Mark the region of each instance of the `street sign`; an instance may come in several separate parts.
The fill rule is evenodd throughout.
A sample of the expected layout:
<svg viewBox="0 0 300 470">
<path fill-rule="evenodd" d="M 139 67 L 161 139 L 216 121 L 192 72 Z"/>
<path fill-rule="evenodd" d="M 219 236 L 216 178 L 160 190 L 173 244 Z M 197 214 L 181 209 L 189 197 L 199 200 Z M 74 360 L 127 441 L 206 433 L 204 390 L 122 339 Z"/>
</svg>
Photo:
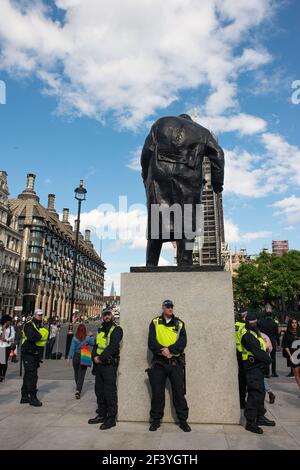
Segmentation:
<svg viewBox="0 0 300 470">
<path fill-rule="evenodd" d="M 21 306 L 15 306 L 14 309 L 16 311 L 23 311 L 23 307 Z"/>
</svg>

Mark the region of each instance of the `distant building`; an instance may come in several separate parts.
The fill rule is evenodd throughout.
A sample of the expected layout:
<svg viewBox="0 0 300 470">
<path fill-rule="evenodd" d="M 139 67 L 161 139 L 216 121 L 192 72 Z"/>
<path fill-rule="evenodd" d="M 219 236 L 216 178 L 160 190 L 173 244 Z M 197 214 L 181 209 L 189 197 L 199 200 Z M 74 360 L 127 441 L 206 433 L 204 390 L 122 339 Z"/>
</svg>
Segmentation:
<svg viewBox="0 0 300 470">
<path fill-rule="evenodd" d="M 36 308 L 42 308 L 47 317 L 57 317 L 63 320 L 68 320 L 70 313 L 71 295 L 76 226 L 76 220 L 74 231 L 68 220 L 69 209 L 63 209 L 63 216 L 61 221 L 55 209 L 55 194 L 49 194 L 47 208 L 43 207 L 34 189 L 35 175 L 28 173 L 26 189 L 15 199 L 11 200 L 9 205 L 12 213 L 18 221 L 20 231 L 23 236 L 22 243 L 19 288 L 23 295 L 23 300 L 19 299 L 18 306 L 23 308 L 25 315 L 32 314 Z M 78 252 L 74 310 L 83 318 L 99 315 L 103 305 L 104 274 L 105 265 L 95 250 L 90 239 L 90 230 L 85 230 L 85 239 L 80 233 Z"/>
<path fill-rule="evenodd" d="M 115 295 L 116 297 L 116 290 L 115 292 L 114 282 L 112 282 L 110 294 L 110 296 L 114 297 Z"/>
<path fill-rule="evenodd" d="M 284 240 L 278 241 L 273 240 L 272 243 L 272 253 L 278 255 L 276 256 L 281 256 L 289 251 L 289 247 L 288 240 Z"/>
<path fill-rule="evenodd" d="M 216 194 L 213 190 L 211 180 L 211 165 L 209 159 L 205 156 L 203 163 L 203 176 L 205 180 L 205 184 L 203 190 L 202 197 L 204 225 L 203 230 L 203 236 L 196 239 L 195 246 L 193 252 L 193 263 L 203 266 L 220 265 L 224 265 L 224 261 L 222 257 L 222 252 L 225 242 L 224 223 L 222 197 L 222 193 Z"/>
<path fill-rule="evenodd" d="M 238 251 L 234 251 L 236 252 L 231 254 L 231 271 L 233 276 L 236 276 L 237 274 L 235 271 L 239 268 L 242 263 L 250 262 L 251 260 L 255 259 L 255 254 L 254 256 L 248 255 L 246 249 L 242 248 Z"/>
<path fill-rule="evenodd" d="M 16 302 L 18 296 L 17 285 L 19 273 L 20 254 L 21 252 L 22 236 L 18 230 L 18 220 L 12 213 L 9 207 L 9 199 L 8 201 L 9 192 L 7 178 L 7 173 L 4 171 L 0 171 L 0 315 L 7 314 L 13 315 Z"/>
</svg>

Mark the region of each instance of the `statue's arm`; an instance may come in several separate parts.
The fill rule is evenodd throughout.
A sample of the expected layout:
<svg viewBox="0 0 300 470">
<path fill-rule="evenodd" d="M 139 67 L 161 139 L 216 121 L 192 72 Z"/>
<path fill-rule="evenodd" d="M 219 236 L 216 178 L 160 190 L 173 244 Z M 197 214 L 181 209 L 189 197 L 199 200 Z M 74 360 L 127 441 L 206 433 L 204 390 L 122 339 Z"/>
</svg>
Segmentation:
<svg viewBox="0 0 300 470">
<path fill-rule="evenodd" d="M 223 188 L 224 180 L 224 153 L 222 149 L 217 142 L 210 132 L 206 147 L 206 154 L 210 161 L 211 165 L 211 174 L 213 190 L 217 193 L 222 192 Z"/>
<path fill-rule="evenodd" d="M 142 176 L 144 183 L 147 178 L 149 164 L 154 150 L 154 143 L 152 137 L 152 132 L 150 132 L 145 141 L 143 149 L 142 148 L 141 159 L 140 161 L 141 163 L 142 172 Z"/>
</svg>

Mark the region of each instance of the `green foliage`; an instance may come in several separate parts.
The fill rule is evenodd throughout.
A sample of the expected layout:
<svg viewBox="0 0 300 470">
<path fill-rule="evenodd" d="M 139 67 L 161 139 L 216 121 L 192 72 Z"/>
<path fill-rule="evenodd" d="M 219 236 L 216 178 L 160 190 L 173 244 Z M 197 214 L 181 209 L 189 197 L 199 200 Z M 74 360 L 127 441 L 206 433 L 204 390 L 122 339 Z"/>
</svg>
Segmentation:
<svg viewBox="0 0 300 470">
<path fill-rule="evenodd" d="M 273 254 L 261 253 L 256 260 L 241 264 L 236 271 L 237 275 L 233 278 L 234 298 L 236 303 L 252 308 L 257 311 L 263 309 L 268 302 L 275 310 L 278 306 L 278 299 L 280 299 L 284 306 L 286 302 L 290 304 L 300 296 L 300 251 L 292 250 L 280 257 Z"/>
</svg>

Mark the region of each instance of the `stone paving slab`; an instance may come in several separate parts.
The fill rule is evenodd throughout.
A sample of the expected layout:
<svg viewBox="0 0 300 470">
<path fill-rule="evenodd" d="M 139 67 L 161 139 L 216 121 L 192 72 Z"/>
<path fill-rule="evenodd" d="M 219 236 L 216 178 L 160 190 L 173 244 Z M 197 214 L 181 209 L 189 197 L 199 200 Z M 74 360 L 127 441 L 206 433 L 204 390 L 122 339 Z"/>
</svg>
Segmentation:
<svg viewBox="0 0 300 470">
<path fill-rule="evenodd" d="M 44 364 L 43 377 L 39 381 L 39 396 L 43 402 L 41 409 L 19 404 L 21 380 L 18 376 L 18 365 L 10 365 L 7 380 L 0 385 L 0 449 L 65 449 L 69 450 L 78 449 L 104 450 L 111 449 L 141 450 L 224 449 L 295 449 L 300 450 L 300 404 L 299 391 L 294 379 L 287 379 L 285 364 L 278 354 L 280 378 L 269 379 L 277 398 L 273 406 L 266 403 L 269 418 L 274 417 L 278 425 L 274 428 L 264 428 L 264 434 L 260 436 L 247 432 L 242 425 L 202 424 L 193 425 L 191 434 L 183 433 L 175 423 L 163 423 L 160 429 L 154 433 L 148 431 L 148 423 L 135 423 L 119 422 L 115 428 L 107 431 L 99 431 L 99 425 L 88 425 L 88 418 L 95 416 L 96 402 L 94 394 L 94 381 L 92 376 L 87 376 L 81 400 L 74 399 L 74 386 L 71 371 L 67 368 L 67 378 L 61 379 L 66 370 L 65 362 L 55 361 Z M 241 415 L 241 424 L 245 423 Z"/>
</svg>

